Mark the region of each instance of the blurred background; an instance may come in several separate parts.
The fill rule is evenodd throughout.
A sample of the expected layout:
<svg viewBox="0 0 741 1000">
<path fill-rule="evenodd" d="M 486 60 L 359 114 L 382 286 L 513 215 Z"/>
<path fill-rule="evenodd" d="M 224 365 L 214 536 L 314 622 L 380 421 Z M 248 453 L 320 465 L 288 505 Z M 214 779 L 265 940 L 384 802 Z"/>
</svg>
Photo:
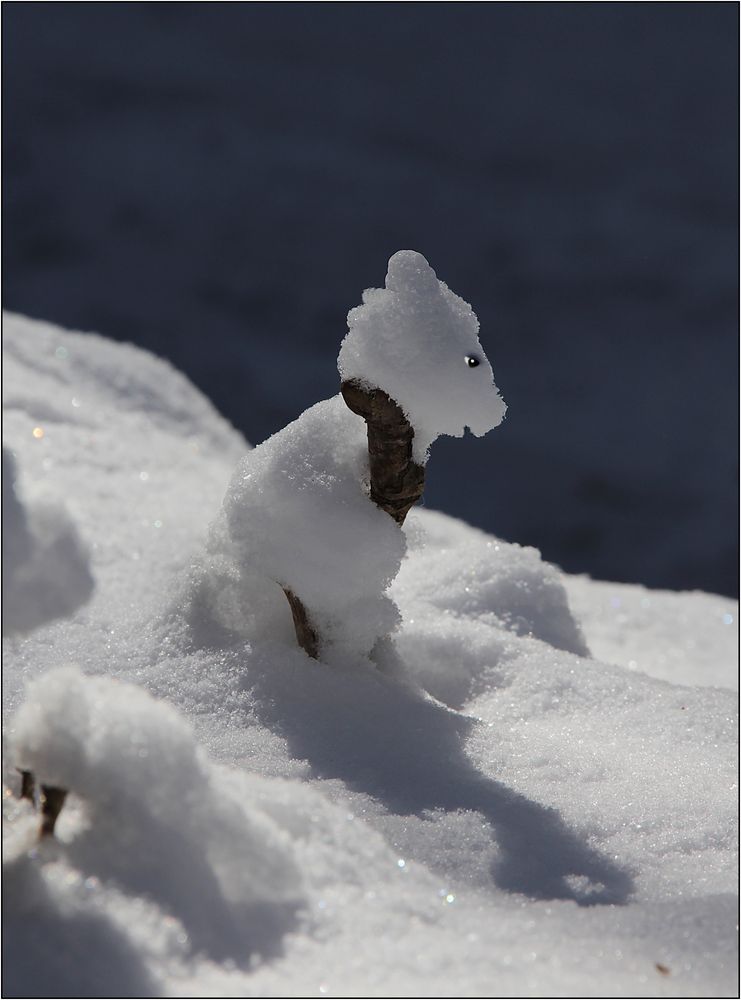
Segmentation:
<svg viewBox="0 0 741 1000">
<path fill-rule="evenodd" d="M 4 308 L 135 343 L 172 360 L 254 444 L 339 388 L 335 361 L 347 314 L 365 287 L 383 285 L 387 258 L 399 248 L 419 249 L 453 290 L 472 303 L 481 323 L 481 338 L 510 411 L 504 425 L 484 439 L 441 439 L 432 450 L 425 502 L 511 540 L 534 546 L 569 571 L 669 588 L 737 594 L 738 6 L 730 3 L 603 4 L 7 3 L 3 5 Z"/>
</svg>

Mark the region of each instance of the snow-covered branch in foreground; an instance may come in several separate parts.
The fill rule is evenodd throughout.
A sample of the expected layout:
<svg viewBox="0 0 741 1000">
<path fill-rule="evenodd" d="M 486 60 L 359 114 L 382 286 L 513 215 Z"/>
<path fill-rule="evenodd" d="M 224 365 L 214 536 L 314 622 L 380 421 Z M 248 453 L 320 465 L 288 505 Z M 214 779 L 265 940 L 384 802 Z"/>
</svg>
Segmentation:
<svg viewBox="0 0 741 1000">
<path fill-rule="evenodd" d="M 478 322 L 470 306 L 439 280 L 423 256 L 413 251 L 400 251 L 390 258 L 385 288 L 365 291 L 362 305 L 352 310 L 337 364 L 345 387 L 353 386 L 355 403 L 339 395 L 313 406 L 287 427 L 246 455 L 236 470 L 224 501 L 222 517 L 212 531 L 212 556 L 233 564 L 237 590 L 229 602 L 230 617 L 225 623 L 233 630 L 255 636 L 255 620 L 271 602 L 270 621 L 285 616 L 284 590 L 296 617 L 297 603 L 306 609 L 323 659 L 337 664 L 369 657 L 378 640 L 397 629 L 400 613 L 386 591 L 398 572 L 407 547 L 399 523 L 408 508 L 404 485 L 405 462 L 422 473 L 432 442 L 442 434 L 461 436 L 468 425 L 479 436 L 501 423 L 506 409 L 494 384 L 492 370 L 478 339 Z M 404 431 L 391 431 L 387 442 L 373 425 L 359 400 L 363 392 L 383 392 L 407 421 L 405 439 L 397 440 Z M 395 519 L 387 503 L 382 510 L 368 497 L 390 492 L 374 483 L 373 459 L 378 466 L 398 465 L 399 489 L 404 512 Z M 218 585 L 215 604 L 223 611 L 227 603 Z M 303 646 L 315 656 L 317 642 Z"/>
<path fill-rule="evenodd" d="M 143 689 L 107 678 L 85 676 L 77 667 L 53 670 L 28 687 L 27 698 L 13 720 L 12 752 L 16 766 L 33 773 L 41 785 L 65 788 L 83 802 L 84 818 L 77 816 L 76 829 L 68 848 L 72 861 L 131 888 L 147 889 L 186 925 L 193 948 L 222 957 L 235 940 L 259 952 L 267 925 L 288 924 L 303 898 L 302 882 L 287 837 L 246 792 L 211 764 L 195 740 L 190 726 L 174 708 L 149 696 Z"/>
</svg>

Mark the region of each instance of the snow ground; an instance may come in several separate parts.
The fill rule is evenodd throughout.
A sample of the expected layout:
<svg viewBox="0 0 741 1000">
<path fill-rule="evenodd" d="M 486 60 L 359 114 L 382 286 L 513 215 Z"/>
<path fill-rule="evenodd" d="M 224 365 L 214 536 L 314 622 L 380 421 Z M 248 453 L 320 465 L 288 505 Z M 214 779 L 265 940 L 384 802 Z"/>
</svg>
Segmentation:
<svg viewBox="0 0 741 1000">
<path fill-rule="evenodd" d="M 17 462 L 19 502 L 31 511 L 44 502 L 60 506 L 87 548 L 95 589 L 73 616 L 5 639 L 5 994 L 58 996 L 733 996 L 736 992 L 736 602 L 713 595 L 666 593 L 564 575 L 531 549 L 506 543 L 445 515 L 420 508 L 407 518 L 408 555 L 391 590 L 404 622 L 382 670 L 329 668 L 279 640 L 217 642 L 190 629 L 181 611 L 190 573 L 245 443 L 180 373 L 144 351 L 7 315 L 4 326 L 4 440 Z M 18 799 L 16 765 L 28 764 L 72 789 L 54 842 L 36 843 L 30 805 Z"/>
</svg>

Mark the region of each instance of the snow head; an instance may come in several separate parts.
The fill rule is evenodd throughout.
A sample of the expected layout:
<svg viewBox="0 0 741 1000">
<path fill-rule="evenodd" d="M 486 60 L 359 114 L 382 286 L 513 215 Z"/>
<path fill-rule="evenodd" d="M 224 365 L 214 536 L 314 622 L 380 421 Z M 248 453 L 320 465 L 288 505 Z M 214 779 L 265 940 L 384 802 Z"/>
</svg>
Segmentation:
<svg viewBox="0 0 741 1000">
<path fill-rule="evenodd" d="M 454 293 L 437 276 L 424 257 L 415 251 L 402 249 L 390 258 L 384 289 L 367 289 L 363 294 L 363 303 L 348 313 L 348 332 L 339 351 L 338 366 L 342 380 L 356 379 L 369 386 L 382 389 L 401 406 L 415 430 L 414 458 L 424 463 L 431 443 L 440 435 L 462 436 L 467 426 L 478 437 L 500 424 L 507 409 L 494 384 L 492 369 L 478 339 L 479 323 L 470 305 Z"/>
</svg>

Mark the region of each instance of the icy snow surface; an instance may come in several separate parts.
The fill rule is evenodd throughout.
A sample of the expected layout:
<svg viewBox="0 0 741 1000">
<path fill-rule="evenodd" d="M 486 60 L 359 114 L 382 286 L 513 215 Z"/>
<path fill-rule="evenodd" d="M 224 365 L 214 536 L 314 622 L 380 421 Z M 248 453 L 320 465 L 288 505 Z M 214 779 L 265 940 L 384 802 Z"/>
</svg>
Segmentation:
<svg viewBox="0 0 741 1000">
<path fill-rule="evenodd" d="M 422 508 L 406 519 L 407 553 L 390 592 L 404 620 L 379 669 L 309 661 L 280 623 L 248 641 L 227 630 L 194 628 L 193 608 L 184 601 L 202 569 L 205 538 L 246 444 L 178 372 L 143 351 L 14 317 L 5 317 L 5 444 L 13 453 L 23 505 L 61 504 L 89 556 L 94 592 L 71 616 L 5 639 L 5 993 L 34 996 L 390 996 L 731 996 L 735 994 L 735 727 L 736 603 L 710 594 L 666 594 L 565 576 L 529 549 L 509 544 Z M 23 762 L 72 789 L 52 841 L 36 842 L 37 815 L 16 796 Z"/>
</svg>

